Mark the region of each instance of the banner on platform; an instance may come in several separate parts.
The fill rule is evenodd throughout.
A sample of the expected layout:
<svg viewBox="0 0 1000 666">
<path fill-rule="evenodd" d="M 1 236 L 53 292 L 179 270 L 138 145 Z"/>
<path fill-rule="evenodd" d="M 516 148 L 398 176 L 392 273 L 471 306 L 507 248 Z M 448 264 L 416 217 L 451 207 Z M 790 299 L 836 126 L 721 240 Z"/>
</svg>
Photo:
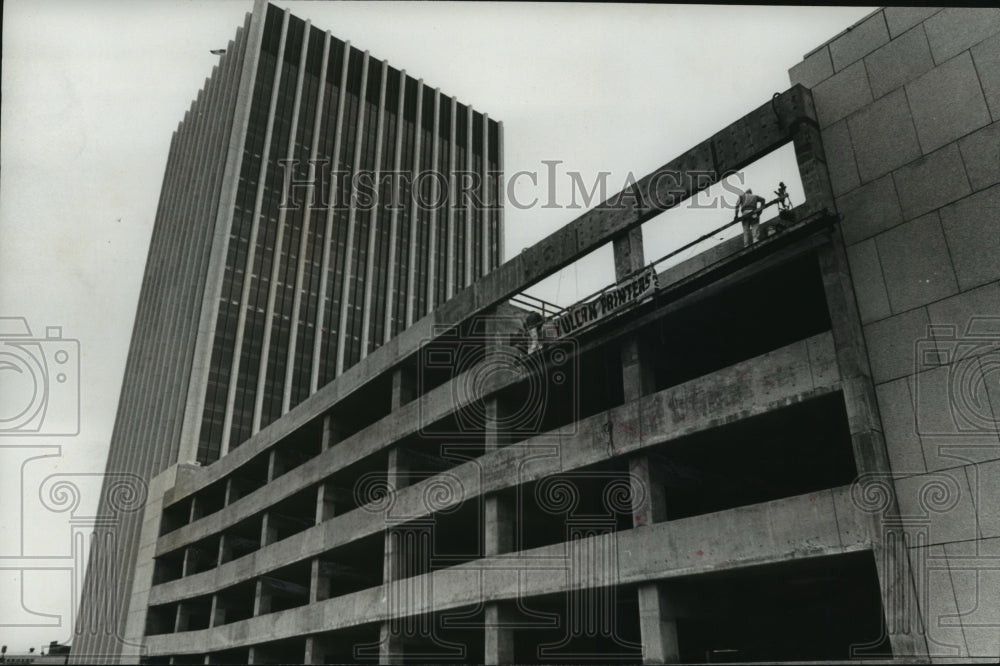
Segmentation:
<svg viewBox="0 0 1000 666">
<path fill-rule="evenodd" d="M 657 286 L 657 275 L 655 269 L 651 266 L 631 276 L 626 280 L 609 287 L 592 298 L 569 307 L 562 313 L 546 323 L 547 333 L 551 336 L 561 338 L 575 333 L 615 314 L 628 309 L 655 293 Z"/>
</svg>

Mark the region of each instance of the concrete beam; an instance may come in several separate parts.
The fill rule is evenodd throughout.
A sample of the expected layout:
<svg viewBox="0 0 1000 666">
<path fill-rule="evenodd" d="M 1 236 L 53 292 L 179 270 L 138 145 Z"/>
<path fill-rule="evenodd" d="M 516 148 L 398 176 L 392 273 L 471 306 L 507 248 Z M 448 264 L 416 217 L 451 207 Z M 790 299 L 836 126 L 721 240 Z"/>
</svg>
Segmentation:
<svg viewBox="0 0 1000 666">
<path fill-rule="evenodd" d="M 146 640 L 151 655 L 192 654 L 244 646 L 262 634 L 276 640 L 351 627 L 364 622 L 389 620 L 389 609 L 396 618 L 476 605 L 487 600 L 492 603 L 569 591 L 571 585 L 595 586 L 640 584 L 713 572 L 732 571 L 754 566 L 868 550 L 869 546 L 863 527 L 866 516 L 853 504 L 849 485 L 818 492 L 589 538 L 578 544 L 580 548 L 599 547 L 587 541 L 611 538 L 618 552 L 629 552 L 629 558 L 618 558 L 616 571 L 582 572 L 566 575 L 572 563 L 565 544 L 556 544 L 511 555 L 481 559 L 413 579 L 383 585 L 298 608 L 277 612 L 266 618 L 256 617 L 215 628 L 174 635 L 149 636 Z M 430 595 L 404 595 L 401 586 L 417 586 L 430 591 Z"/>
<path fill-rule="evenodd" d="M 745 418 L 837 390 L 840 382 L 832 358 L 832 343 L 829 334 L 821 334 L 580 421 L 565 433 L 560 449 L 543 449 L 533 439 L 499 449 L 448 471 L 462 485 L 463 491 L 453 498 L 454 502 L 498 491 L 550 475 L 586 466 Z M 158 601 L 196 594 L 249 579 L 248 571 L 265 572 L 384 530 L 385 523 L 374 520 L 367 509 L 359 508 L 211 571 L 157 586 L 151 591 Z M 429 509 L 422 494 L 427 481 L 397 491 L 394 507 L 385 515 L 388 521 L 428 516 Z M 318 482 L 299 476 L 324 456 L 289 473 L 289 484 Z M 609 419 L 614 426 L 614 448 L 609 450 L 605 429 Z M 175 549 L 169 547 L 173 533 L 160 538 L 158 554 Z M 397 481 L 401 470 L 397 461 L 390 482 Z M 519 477 L 512 477 L 509 470 L 519 469 Z M 329 474 L 329 468 L 317 470 L 317 474 Z M 260 510 L 272 503 L 265 501 Z"/>
<path fill-rule="evenodd" d="M 755 404 L 780 399 L 795 400 L 797 395 L 817 389 L 837 390 L 838 374 L 829 333 L 815 336 L 660 392 L 658 399 L 647 398 L 611 410 L 597 417 L 603 427 L 609 417 L 617 424 L 615 432 L 624 431 L 623 425 L 632 429 L 641 417 L 654 424 L 666 415 L 677 427 L 690 428 L 685 434 L 713 427 L 732 419 L 728 409 L 741 404 L 754 413 L 761 413 Z M 416 401 L 398 411 L 398 431 L 391 425 L 378 426 L 364 438 L 351 437 L 335 450 L 327 451 L 287 474 L 282 483 L 264 487 L 242 498 L 235 504 L 208 516 L 195 524 L 185 526 L 163 536 L 157 542 L 157 556 L 211 535 L 267 509 L 275 503 L 327 478 L 331 474 L 384 448 L 405 435 L 409 428 L 417 428 L 418 417 Z M 423 413 L 447 409 L 428 400 Z M 430 397 L 451 405 L 452 396 L 435 394 Z M 669 401 L 692 405 L 682 411 L 672 406 Z M 586 429 L 594 418 L 582 422 L 577 430 Z M 636 406 L 646 413 L 642 416 L 633 413 Z M 485 457 L 479 459 L 479 464 L 487 464 Z"/>
</svg>

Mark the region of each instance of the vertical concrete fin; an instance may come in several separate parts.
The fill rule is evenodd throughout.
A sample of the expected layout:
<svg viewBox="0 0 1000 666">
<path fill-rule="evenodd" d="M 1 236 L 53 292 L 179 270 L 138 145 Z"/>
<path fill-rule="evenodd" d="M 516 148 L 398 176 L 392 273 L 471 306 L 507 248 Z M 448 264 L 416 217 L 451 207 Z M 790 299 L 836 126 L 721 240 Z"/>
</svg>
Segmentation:
<svg viewBox="0 0 1000 666">
<path fill-rule="evenodd" d="M 326 302 L 332 245 L 332 238 L 335 208 L 334 203 L 337 199 L 337 181 L 333 179 L 330 185 L 330 194 L 325 225 L 324 244 L 321 262 L 317 313 L 315 321 L 313 355 L 310 379 L 310 395 L 316 392 L 319 386 L 319 371 L 322 358 L 322 345 L 324 337 L 330 334 L 323 328 L 326 312 Z M 343 60 L 338 92 L 338 104 L 332 157 L 334 170 L 338 169 L 339 156 L 342 140 L 343 120 L 346 88 L 351 45 L 350 41 L 344 41 Z"/>
<path fill-rule="evenodd" d="M 437 260 L 437 230 L 440 207 L 438 203 L 440 194 L 438 190 L 439 181 L 436 175 L 439 170 L 440 99 L 440 88 L 434 88 L 434 115 L 432 133 L 432 171 L 435 175 L 431 180 L 432 192 L 431 200 L 434 204 L 430 213 L 430 223 L 428 245 L 427 297 L 427 312 L 432 311 L 436 304 Z"/>
<path fill-rule="evenodd" d="M 258 178 L 258 184 L 252 216 L 252 223 L 246 262 L 244 268 L 246 277 L 242 287 L 232 363 L 230 371 L 222 436 L 220 458 L 228 452 L 232 433 L 234 405 L 239 377 L 241 358 L 241 350 L 243 346 L 253 269 L 256 251 L 257 237 L 259 233 L 271 139 L 273 132 L 278 93 L 282 70 L 281 66 L 276 66 L 272 83 L 261 162 Z M 283 14 L 278 50 L 279 55 L 284 53 L 290 13 L 287 9 Z"/>
<path fill-rule="evenodd" d="M 417 251 L 417 241 L 419 234 L 419 227 L 417 197 L 413 196 L 411 191 L 411 200 L 408 204 L 411 210 L 410 219 L 410 228 L 408 252 L 408 278 L 406 288 L 406 327 L 411 326 L 414 320 L 417 290 L 416 278 L 418 274 L 416 270 Z M 413 174 L 415 181 L 420 172 L 422 111 L 423 103 L 423 79 L 419 79 L 417 83 L 417 93 L 414 130 Z"/>
<path fill-rule="evenodd" d="M 449 194 L 447 198 L 448 203 L 447 218 L 447 255 L 445 259 L 446 269 L 446 300 L 450 299 L 455 293 L 455 241 L 454 237 L 455 231 L 455 186 L 454 182 L 456 129 L 457 101 L 453 96 L 451 102 L 449 145 L 449 169 L 448 180 Z"/>
<path fill-rule="evenodd" d="M 401 185 L 399 175 L 401 170 L 402 150 L 403 120 L 405 96 L 406 71 L 401 69 L 397 104 L 396 141 L 394 151 L 392 205 L 390 212 L 390 235 L 388 255 L 384 334 L 383 344 L 388 342 L 392 338 L 394 305 L 396 300 L 393 296 L 395 290 L 396 262 L 399 241 L 398 232 L 399 203 L 400 189 Z"/>
<path fill-rule="evenodd" d="M 354 200 L 354 193 L 352 188 L 352 200 L 349 206 L 347 241 L 345 247 L 345 257 L 338 330 L 338 340 L 336 368 L 336 376 L 341 375 L 345 368 L 345 345 L 347 341 L 346 329 L 349 318 L 349 300 L 354 258 L 353 246 L 356 233 L 357 215 L 357 207 Z M 364 108 L 367 91 L 368 72 L 370 56 L 366 49 L 363 56 L 361 76 L 361 85 L 358 97 L 359 101 L 359 112 L 357 122 L 353 164 L 351 176 L 355 178 L 360 168 L 363 149 L 364 125 Z"/>
<path fill-rule="evenodd" d="M 473 228 L 474 224 L 474 208 L 473 197 L 466 202 L 466 211 L 464 225 L 465 229 L 464 266 L 464 273 L 463 288 L 472 284 L 474 273 L 474 262 L 473 258 L 474 238 Z M 463 180 L 474 170 L 473 147 L 473 138 L 474 112 L 472 104 L 468 104 L 466 115 L 466 139 L 465 162 L 463 166 Z M 463 196 L 468 196 L 463 182 L 462 186 Z"/>
<path fill-rule="evenodd" d="M 368 237 L 362 318 L 360 358 L 364 358 L 368 355 L 373 291 L 373 272 L 375 261 L 376 244 L 378 237 L 378 227 L 381 217 L 380 213 L 382 202 L 378 200 L 381 190 L 379 186 L 381 169 L 384 118 L 385 114 L 386 90 L 388 71 L 388 63 L 384 60 L 382 64 L 377 119 L 374 174 L 375 204 L 369 215 Z"/>
<path fill-rule="evenodd" d="M 292 309 L 291 326 L 286 364 L 281 413 L 287 413 L 291 406 L 291 395 L 295 369 L 294 364 L 297 351 L 299 321 L 301 310 L 304 270 L 306 262 L 307 243 L 311 226 L 316 175 L 316 162 L 319 157 L 319 141 L 325 100 L 326 82 L 330 50 L 331 34 L 328 30 L 324 36 L 317 95 L 314 107 L 314 121 L 310 151 L 310 161 L 308 169 L 304 216 L 301 233 Z M 311 365 L 315 363 L 315 355 L 310 361 Z M 314 332 L 318 340 L 318 327 Z M 324 243 L 329 241 L 324 237 Z"/>
<path fill-rule="evenodd" d="M 270 350 L 275 324 L 275 304 L 279 279 L 284 262 L 288 260 L 287 254 L 283 254 L 287 222 L 287 207 L 279 204 L 277 227 L 277 234 L 274 247 L 264 318 L 264 332 L 261 348 L 260 362 L 257 373 L 251 434 L 257 433 L 261 428 L 268 370 L 270 363 Z M 303 85 L 305 78 L 311 23 L 306 20 L 299 56 L 297 77 L 294 92 L 291 119 L 285 156 L 286 164 L 294 159 Z M 286 202 L 289 196 L 290 178 L 283 178 L 281 202 Z"/>
</svg>

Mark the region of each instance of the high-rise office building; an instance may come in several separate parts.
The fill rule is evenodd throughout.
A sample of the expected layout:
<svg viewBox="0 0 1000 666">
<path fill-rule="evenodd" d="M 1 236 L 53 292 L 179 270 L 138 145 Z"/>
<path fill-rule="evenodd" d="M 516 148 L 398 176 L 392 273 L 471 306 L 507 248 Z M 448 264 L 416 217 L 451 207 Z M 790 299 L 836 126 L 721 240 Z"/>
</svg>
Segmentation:
<svg viewBox="0 0 1000 666">
<path fill-rule="evenodd" d="M 258 0 L 172 137 L 107 464 L 110 479 L 147 480 L 175 462 L 212 463 L 267 426 L 502 261 L 502 214 L 495 204 L 502 160 L 502 128 L 496 120 L 277 7 Z M 125 607 L 137 545 L 138 516 L 123 516 L 108 533 L 99 567 L 92 563 L 76 629 L 75 653 L 113 656 L 119 651 L 126 619 L 117 610 Z M 107 482 L 101 515 L 114 510 Z"/>
</svg>

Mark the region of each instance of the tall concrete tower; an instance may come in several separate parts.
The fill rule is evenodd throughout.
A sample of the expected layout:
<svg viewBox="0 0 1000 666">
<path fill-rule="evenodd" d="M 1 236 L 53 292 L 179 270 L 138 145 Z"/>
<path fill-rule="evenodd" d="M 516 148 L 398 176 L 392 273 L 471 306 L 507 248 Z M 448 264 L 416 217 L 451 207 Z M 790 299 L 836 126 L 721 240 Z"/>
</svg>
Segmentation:
<svg viewBox="0 0 1000 666">
<path fill-rule="evenodd" d="M 502 161 L 502 126 L 490 117 L 280 9 L 258 0 L 173 134 L 143 280 L 107 466 L 109 478 L 149 479 L 176 462 L 211 464 L 286 413 L 419 318 L 498 265 L 503 256 L 501 212 L 495 203 Z M 106 534 L 95 534 L 74 644 L 74 654 L 112 660 L 121 654 L 127 602 L 138 544 L 140 514 L 116 514 L 114 494 L 106 481 L 99 515 L 110 516 Z"/>
</svg>

